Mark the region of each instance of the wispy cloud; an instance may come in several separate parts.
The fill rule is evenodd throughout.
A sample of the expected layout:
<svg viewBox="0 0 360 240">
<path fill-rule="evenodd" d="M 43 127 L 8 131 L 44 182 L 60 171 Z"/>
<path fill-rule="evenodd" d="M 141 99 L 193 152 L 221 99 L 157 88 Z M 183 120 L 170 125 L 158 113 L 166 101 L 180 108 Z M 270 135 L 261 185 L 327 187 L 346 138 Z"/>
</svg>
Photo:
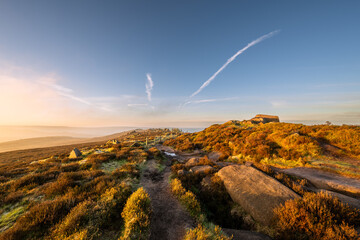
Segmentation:
<svg viewBox="0 0 360 240">
<path fill-rule="evenodd" d="M 128 107 L 143 107 L 148 106 L 148 104 L 138 103 L 134 103 L 136 104 L 127 104 Z"/>
<path fill-rule="evenodd" d="M 149 102 L 151 102 L 152 93 L 152 89 L 154 85 L 152 80 L 151 75 L 152 74 L 148 73 L 146 75 L 147 79 L 147 83 L 145 84 L 147 96 Z"/>
<path fill-rule="evenodd" d="M 49 87 L 50 87 L 56 91 L 59 95 L 70 99 L 87 105 L 92 106 L 93 104 L 83 98 L 81 98 L 72 94 L 73 90 L 60 85 L 56 84 L 53 78 L 46 78 L 44 81 L 44 79 L 37 81 L 40 83 Z"/>
<path fill-rule="evenodd" d="M 183 106 L 190 104 L 196 104 L 205 103 L 216 102 L 229 101 L 238 99 L 238 97 L 231 97 L 229 98 L 210 99 L 206 99 L 196 100 L 186 102 Z"/>
<path fill-rule="evenodd" d="M 226 61 L 226 63 L 211 76 L 208 80 L 203 83 L 201 87 L 190 96 L 190 98 L 191 98 L 198 94 L 214 80 L 216 76 L 226 68 L 231 62 L 235 60 L 237 56 L 238 56 L 248 49 L 249 48 L 259 43 L 264 40 L 269 38 L 280 32 L 280 30 L 276 30 L 260 37 L 257 39 L 251 42 L 246 46 L 240 50 Z"/>
</svg>

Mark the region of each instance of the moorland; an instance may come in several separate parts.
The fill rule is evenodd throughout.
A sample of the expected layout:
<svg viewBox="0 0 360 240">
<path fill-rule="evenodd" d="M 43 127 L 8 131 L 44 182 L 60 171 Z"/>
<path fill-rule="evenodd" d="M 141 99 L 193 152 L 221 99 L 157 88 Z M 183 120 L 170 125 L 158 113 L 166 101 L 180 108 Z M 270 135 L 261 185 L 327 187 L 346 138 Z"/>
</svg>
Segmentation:
<svg viewBox="0 0 360 240">
<path fill-rule="evenodd" d="M 56 147 L 21 150 L 0 153 L 0 239 L 196 239 L 359 239 L 360 213 L 360 126 L 307 125 L 275 122 L 267 123 L 255 123 L 234 120 L 221 124 L 215 124 L 199 132 L 185 133 L 178 129 L 154 129 L 129 131 L 115 137 L 117 141 L 101 141 Z M 70 159 L 69 154 L 76 147 L 82 154 Z"/>
</svg>

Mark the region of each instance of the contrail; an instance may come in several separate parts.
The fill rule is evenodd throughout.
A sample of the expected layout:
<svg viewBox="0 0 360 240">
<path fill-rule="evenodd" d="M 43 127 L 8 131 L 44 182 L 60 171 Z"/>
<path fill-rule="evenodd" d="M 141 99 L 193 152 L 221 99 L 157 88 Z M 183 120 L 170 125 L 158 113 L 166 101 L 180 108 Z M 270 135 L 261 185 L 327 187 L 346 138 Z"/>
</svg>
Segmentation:
<svg viewBox="0 0 360 240">
<path fill-rule="evenodd" d="M 199 89 L 193 93 L 190 97 L 191 98 L 198 94 L 214 80 L 216 76 L 226 68 L 231 62 L 235 60 L 237 56 L 238 56 L 248 49 L 249 48 L 257 44 L 266 39 L 271 37 L 280 32 L 280 30 L 276 30 L 260 37 L 257 39 L 251 42 L 245 47 L 237 52 L 237 53 L 227 60 L 225 64 L 217 71 L 206 81 L 205 81 Z"/>
<path fill-rule="evenodd" d="M 151 75 L 152 74 L 148 73 L 146 74 L 147 78 L 147 82 L 145 86 L 146 88 L 147 97 L 149 102 L 151 102 L 151 92 L 154 85 L 152 80 Z"/>
</svg>

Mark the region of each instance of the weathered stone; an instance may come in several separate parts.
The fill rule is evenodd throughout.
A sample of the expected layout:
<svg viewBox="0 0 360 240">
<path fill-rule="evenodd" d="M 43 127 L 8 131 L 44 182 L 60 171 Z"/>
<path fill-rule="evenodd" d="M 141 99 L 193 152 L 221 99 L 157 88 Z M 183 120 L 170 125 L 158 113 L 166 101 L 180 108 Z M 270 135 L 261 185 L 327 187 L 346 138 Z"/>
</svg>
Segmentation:
<svg viewBox="0 0 360 240">
<path fill-rule="evenodd" d="M 208 159 L 212 161 L 218 161 L 219 159 L 222 154 L 218 152 L 212 152 L 208 154 Z"/>
<path fill-rule="evenodd" d="M 222 168 L 228 166 L 233 165 L 236 163 L 228 162 L 217 162 L 215 163 L 218 167 Z"/>
<path fill-rule="evenodd" d="M 257 114 L 254 118 L 250 119 L 251 123 L 263 123 L 276 122 L 280 122 L 278 116 L 269 115 L 261 114 Z"/>
<path fill-rule="evenodd" d="M 243 230 L 231 229 L 223 228 L 223 231 L 229 236 L 233 235 L 233 240 L 270 240 L 272 239 L 268 236 L 260 233 Z"/>
<path fill-rule="evenodd" d="M 213 172 L 216 170 L 212 167 L 207 165 L 203 166 L 196 166 L 191 168 L 190 171 L 191 172 L 195 174 L 208 174 Z"/>
<path fill-rule="evenodd" d="M 249 167 L 253 166 L 253 162 L 246 161 L 245 164 L 245 165 Z"/>
<path fill-rule="evenodd" d="M 346 195 L 354 196 L 359 197 L 360 195 L 360 181 L 356 179 L 346 177 L 332 173 L 323 171 L 316 169 L 301 167 L 296 167 L 298 168 L 285 169 L 281 171 L 287 174 L 307 179 L 311 183 L 318 189 L 323 189 L 342 193 Z"/>
<path fill-rule="evenodd" d="M 178 176 L 182 176 L 187 174 L 187 171 L 186 171 L 182 169 L 180 170 L 178 170 L 177 173 Z"/>
<path fill-rule="evenodd" d="M 207 176 L 203 178 L 201 182 L 201 184 L 202 188 L 207 189 L 209 190 L 211 187 L 212 183 L 211 178 L 210 176 Z"/>
<path fill-rule="evenodd" d="M 237 203 L 257 221 L 268 226 L 272 224 L 273 212 L 274 208 L 285 202 L 285 201 L 299 197 L 297 194 L 273 178 L 251 167 L 243 165 L 233 165 L 222 168 L 218 173 L 224 184 L 227 191 L 233 200 L 233 201 Z"/>
<path fill-rule="evenodd" d="M 192 167 L 197 165 L 197 163 L 198 165 L 200 161 L 199 158 L 191 158 L 185 163 L 185 167 Z"/>
<path fill-rule="evenodd" d="M 82 156 L 81 150 L 80 152 L 77 148 L 74 148 L 71 152 L 69 156 L 70 160 L 71 159 L 77 158 Z"/>
</svg>

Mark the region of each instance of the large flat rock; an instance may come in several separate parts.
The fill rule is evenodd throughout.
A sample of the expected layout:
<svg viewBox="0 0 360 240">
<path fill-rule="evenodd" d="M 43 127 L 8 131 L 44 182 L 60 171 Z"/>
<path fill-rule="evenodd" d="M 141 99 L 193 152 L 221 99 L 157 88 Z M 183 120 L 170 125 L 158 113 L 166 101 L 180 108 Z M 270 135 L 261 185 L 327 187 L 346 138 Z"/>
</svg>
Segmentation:
<svg viewBox="0 0 360 240">
<path fill-rule="evenodd" d="M 233 200 L 241 206 L 257 221 L 266 225 L 272 225 L 273 209 L 288 200 L 300 197 L 297 194 L 273 178 L 252 167 L 241 165 L 232 165 L 222 168 L 218 173 L 219 177 L 223 180 L 226 189 Z"/>
<path fill-rule="evenodd" d="M 287 174 L 307 179 L 310 182 L 317 188 L 322 189 L 338 192 L 348 195 L 360 197 L 360 180 L 355 179 L 342 176 L 332 173 L 310 168 L 299 167 L 297 168 L 285 169 L 281 171 Z"/>
<path fill-rule="evenodd" d="M 243 230 L 229 229 L 223 228 L 223 231 L 229 236 L 233 236 L 233 240 L 271 240 L 271 238 L 270 237 L 260 233 L 249 231 Z"/>
</svg>

